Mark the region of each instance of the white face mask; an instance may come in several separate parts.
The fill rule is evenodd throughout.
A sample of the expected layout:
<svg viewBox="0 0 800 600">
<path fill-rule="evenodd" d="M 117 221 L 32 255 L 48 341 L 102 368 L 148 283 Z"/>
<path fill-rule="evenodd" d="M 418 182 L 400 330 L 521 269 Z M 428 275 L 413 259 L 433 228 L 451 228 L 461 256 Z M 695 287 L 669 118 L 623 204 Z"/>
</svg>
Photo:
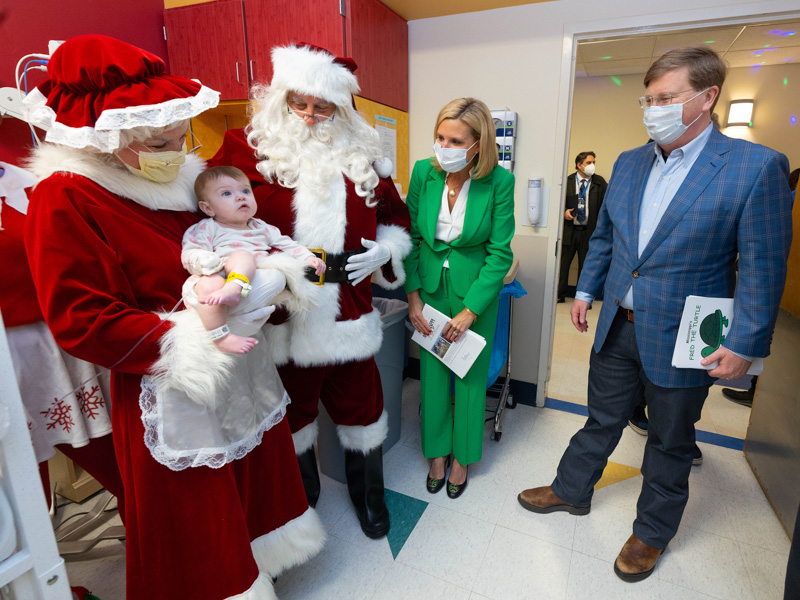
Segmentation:
<svg viewBox="0 0 800 600">
<path fill-rule="evenodd" d="M 687 129 L 699 119 L 702 114 L 702 111 L 696 119 L 688 125 L 684 125 L 682 119 L 683 106 L 690 101 L 696 98 L 705 92 L 708 87 L 683 103 L 663 106 L 653 106 L 645 108 L 643 122 L 651 139 L 660 145 L 666 145 L 671 143 L 678 139 Z"/>
<path fill-rule="evenodd" d="M 586 166 L 582 169 L 583 173 L 588 177 L 591 177 L 595 172 L 595 164 L 593 163 Z"/>
<path fill-rule="evenodd" d="M 443 170 L 449 173 L 455 173 L 463 170 L 471 160 L 467 162 L 467 151 L 479 142 L 476 141 L 473 145 L 466 149 L 450 148 L 443 148 L 437 141 L 433 147 L 435 156 L 439 164 Z"/>
</svg>

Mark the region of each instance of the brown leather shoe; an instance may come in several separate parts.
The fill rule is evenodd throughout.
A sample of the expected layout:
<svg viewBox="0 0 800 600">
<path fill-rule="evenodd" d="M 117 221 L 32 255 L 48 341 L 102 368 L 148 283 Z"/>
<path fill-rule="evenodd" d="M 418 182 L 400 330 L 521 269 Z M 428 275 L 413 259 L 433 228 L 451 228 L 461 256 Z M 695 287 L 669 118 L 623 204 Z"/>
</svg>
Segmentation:
<svg viewBox="0 0 800 600">
<path fill-rule="evenodd" d="M 614 570 L 618 577 L 627 582 L 635 582 L 640 581 L 650 576 L 654 569 L 664 549 L 653 548 L 640 540 L 633 534 L 624 545 L 617 558 L 614 565 Z"/>
<path fill-rule="evenodd" d="M 590 511 L 590 505 L 580 506 L 568 503 L 557 496 L 552 490 L 552 486 L 546 486 L 525 490 L 518 495 L 518 500 L 521 506 L 526 509 L 536 513 L 547 514 L 552 512 L 563 511 L 573 515 L 587 515 Z"/>
</svg>

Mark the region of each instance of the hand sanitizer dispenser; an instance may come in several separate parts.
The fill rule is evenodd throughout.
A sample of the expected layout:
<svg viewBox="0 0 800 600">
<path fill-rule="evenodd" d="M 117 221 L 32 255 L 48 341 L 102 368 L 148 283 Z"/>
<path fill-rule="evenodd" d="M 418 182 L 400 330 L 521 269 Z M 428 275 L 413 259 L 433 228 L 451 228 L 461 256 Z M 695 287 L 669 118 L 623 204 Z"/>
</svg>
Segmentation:
<svg viewBox="0 0 800 600">
<path fill-rule="evenodd" d="M 543 192 L 544 188 L 544 181 L 542 177 L 533 177 L 528 180 L 527 201 L 527 213 L 529 222 L 531 226 L 535 226 L 539 225 L 542 213 Z"/>
</svg>

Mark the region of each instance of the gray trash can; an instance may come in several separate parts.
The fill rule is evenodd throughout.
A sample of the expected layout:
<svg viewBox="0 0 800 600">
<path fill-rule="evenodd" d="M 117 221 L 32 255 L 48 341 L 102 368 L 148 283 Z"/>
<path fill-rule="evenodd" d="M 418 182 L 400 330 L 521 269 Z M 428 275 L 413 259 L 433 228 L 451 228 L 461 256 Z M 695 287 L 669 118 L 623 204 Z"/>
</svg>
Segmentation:
<svg viewBox="0 0 800 600">
<path fill-rule="evenodd" d="M 408 304 L 401 300 L 385 298 L 373 298 L 373 307 L 381 312 L 383 339 L 380 350 L 374 357 L 380 373 L 384 400 L 384 406 L 388 419 L 388 434 L 382 445 L 384 453 L 397 442 L 400 436 L 403 374 L 405 355 L 405 341 L 406 333 L 405 322 L 408 312 Z M 318 448 L 318 454 L 322 473 L 338 481 L 345 483 L 344 452 L 336 432 L 336 427 L 320 402 Z"/>
</svg>

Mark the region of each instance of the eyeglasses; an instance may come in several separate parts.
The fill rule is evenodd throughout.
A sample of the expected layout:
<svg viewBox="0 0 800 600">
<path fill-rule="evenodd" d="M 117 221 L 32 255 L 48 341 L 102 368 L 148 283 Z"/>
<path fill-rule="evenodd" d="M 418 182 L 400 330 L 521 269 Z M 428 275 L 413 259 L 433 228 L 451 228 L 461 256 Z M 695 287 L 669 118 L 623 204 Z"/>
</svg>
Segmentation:
<svg viewBox="0 0 800 600">
<path fill-rule="evenodd" d="M 648 108 L 654 106 L 665 106 L 672 103 L 672 99 L 687 92 L 694 91 L 692 88 L 678 92 L 666 93 L 655 96 L 643 96 L 638 99 L 641 108 Z"/>
<path fill-rule="evenodd" d="M 203 145 L 199 139 L 196 136 L 190 127 L 188 134 L 188 139 L 191 143 L 191 149 L 187 150 L 187 154 L 191 154 L 197 152 Z"/>
<path fill-rule="evenodd" d="M 314 110 L 324 112 L 331 111 L 331 115 L 320 114 L 319 112 L 311 113 L 305 112 L 306 105 L 305 104 L 301 107 L 291 99 L 287 100 L 289 113 L 293 112 L 302 119 L 307 117 L 312 119 L 319 123 L 329 120 L 332 121 L 335 115 L 335 105 L 330 105 L 326 107 L 319 107 L 315 105 Z"/>
</svg>

